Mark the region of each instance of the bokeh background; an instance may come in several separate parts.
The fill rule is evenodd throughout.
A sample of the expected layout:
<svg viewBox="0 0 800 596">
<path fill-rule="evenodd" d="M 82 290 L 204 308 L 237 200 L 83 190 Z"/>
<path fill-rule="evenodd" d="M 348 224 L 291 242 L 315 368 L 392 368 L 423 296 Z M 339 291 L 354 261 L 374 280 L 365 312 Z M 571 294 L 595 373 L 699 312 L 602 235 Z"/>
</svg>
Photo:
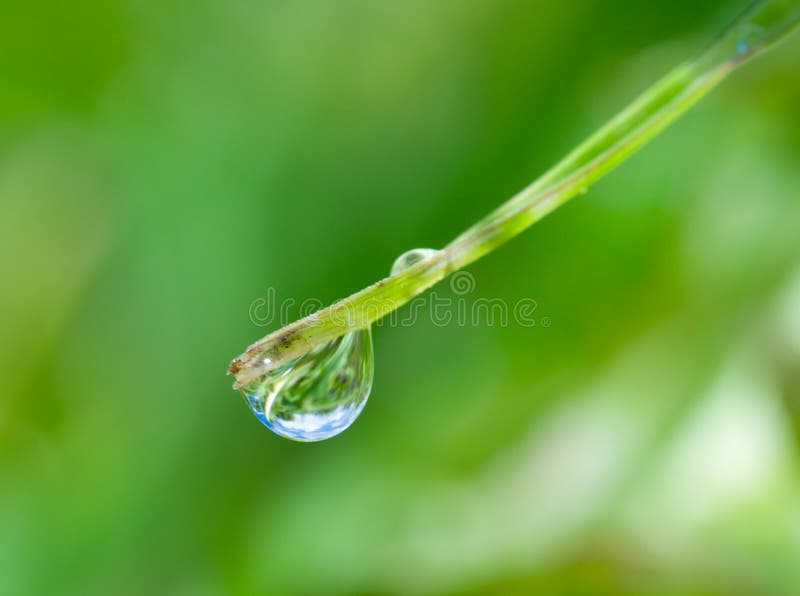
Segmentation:
<svg viewBox="0 0 800 596">
<path fill-rule="evenodd" d="M 231 358 L 270 329 L 250 322 L 249 305 L 275 287 L 279 298 L 335 300 L 385 276 L 395 256 L 414 246 L 441 246 L 541 172 L 675 63 L 694 54 L 743 7 L 743 2 L 675 0 L 602 2 L 495 0 L 138 2 L 89 0 L 74 2 L 4 0 L 0 13 L 0 572 L 0 594 L 128 594 L 797 594 L 800 582 L 800 38 L 745 67 L 678 123 L 596 186 L 470 269 L 476 288 L 467 298 L 535 299 L 537 326 L 436 326 L 425 315 L 412 327 L 375 329 L 375 386 L 365 412 L 347 432 L 325 443 L 295 444 L 271 434 L 250 414 L 224 373 Z"/>
</svg>

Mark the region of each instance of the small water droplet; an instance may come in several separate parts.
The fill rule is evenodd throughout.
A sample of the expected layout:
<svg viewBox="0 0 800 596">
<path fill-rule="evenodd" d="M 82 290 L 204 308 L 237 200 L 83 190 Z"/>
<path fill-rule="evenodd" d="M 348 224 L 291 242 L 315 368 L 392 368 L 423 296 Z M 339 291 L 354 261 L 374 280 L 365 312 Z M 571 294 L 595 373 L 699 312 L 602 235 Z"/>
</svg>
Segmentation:
<svg viewBox="0 0 800 596">
<path fill-rule="evenodd" d="M 335 436 L 350 426 L 363 410 L 370 393 L 373 377 L 373 358 L 371 332 L 369 328 L 345 334 L 289 362 L 247 385 L 241 391 L 256 417 L 274 432 L 284 437 L 300 441 L 318 441 Z"/>
<path fill-rule="evenodd" d="M 424 248 L 419 248 L 415 249 L 412 249 L 400 255 L 394 262 L 391 268 L 391 275 L 396 275 L 406 270 L 420 262 L 428 259 L 434 256 L 438 251 L 434 249 Z"/>
<path fill-rule="evenodd" d="M 763 41 L 767 33 L 764 27 L 752 22 L 746 21 L 739 25 L 738 35 L 735 43 L 736 51 L 740 54 L 746 54 Z"/>
</svg>

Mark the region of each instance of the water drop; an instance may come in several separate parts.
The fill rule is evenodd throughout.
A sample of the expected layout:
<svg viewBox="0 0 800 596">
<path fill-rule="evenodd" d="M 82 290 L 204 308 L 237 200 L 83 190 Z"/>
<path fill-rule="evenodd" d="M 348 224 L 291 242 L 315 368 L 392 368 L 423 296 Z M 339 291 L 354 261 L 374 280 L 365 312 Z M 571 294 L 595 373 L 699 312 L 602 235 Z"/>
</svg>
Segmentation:
<svg viewBox="0 0 800 596">
<path fill-rule="evenodd" d="M 373 358 L 371 332 L 369 328 L 347 333 L 298 357 L 245 386 L 242 393 L 257 418 L 275 433 L 290 439 L 301 441 L 318 441 L 335 436 L 350 426 L 363 410 L 369 396 L 373 379 Z"/>
<path fill-rule="evenodd" d="M 736 51 L 740 54 L 747 54 L 754 48 L 764 41 L 767 31 L 761 26 L 755 23 L 748 21 L 743 21 L 738 28 L 738 35 L 735 44 Z"/>
<path fill-rule="evenodd" d="M 400 255 L 394 262 L 391 268 L 391 275 L 395 275 L 404 271 L 420 262 L 428 259 L 435 255 L 438 251 L 433 249 L 425 248 L 419 248 L 410 250 Z"/>
</svg>

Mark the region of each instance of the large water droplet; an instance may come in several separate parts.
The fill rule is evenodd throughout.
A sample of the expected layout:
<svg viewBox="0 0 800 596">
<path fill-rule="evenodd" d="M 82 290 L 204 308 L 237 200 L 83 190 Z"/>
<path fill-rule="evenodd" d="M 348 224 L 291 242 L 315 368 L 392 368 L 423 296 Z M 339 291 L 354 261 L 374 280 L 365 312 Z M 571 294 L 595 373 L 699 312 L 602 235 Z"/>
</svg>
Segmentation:
<svg viewBox="0 0 800 596">
<path fill-rule="evenodd" d="M 434 256 L 438 251 L 433 249 L 425 248 L 416 248 L 408 251 L 400 255 L 394 262 L 391 268 L 391 275 L 395 275 L 404 271 L 416 264 L 420 262 L 428 259 Z"/>
<path fill-rule="evenodd" d="M 369 396 L 373 379 L 373 356 L 370 328 L 345 334 L 287 363 L 244 387 L 242 392 L 257 418 L 270 429 L 281 436 L 300 441 L 317 441 L 335 436 L 350 426 L 363 410 Z"/>
</svg>

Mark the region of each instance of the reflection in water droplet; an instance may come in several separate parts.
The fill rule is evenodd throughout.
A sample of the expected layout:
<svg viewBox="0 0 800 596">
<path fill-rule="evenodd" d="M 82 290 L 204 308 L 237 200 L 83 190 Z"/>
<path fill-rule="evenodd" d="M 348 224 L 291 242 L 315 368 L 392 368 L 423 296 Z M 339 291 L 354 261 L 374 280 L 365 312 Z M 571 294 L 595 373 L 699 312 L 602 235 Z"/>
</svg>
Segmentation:
<svg viewBox="0 0 800 596">
<path fill-rule="evenodd" d="M 414 265 L 435 255 L 438 251 L 433 249 L 423 248 L 410 250 L 400 255 L 394 262 L 391 268 L 391 275 L 395 275 L 404 271 Z"/>
<path fill-rule="evenodd" d="M 300 441 L 317 441 L 335 436 L 350 426 L 360 414 L 366 403 L 371 389 L 373 377 L 373 357 L 370 328 L 345 334 L 283 365 L 244 387 L 241 391 L 257 418 L 270 429 L 281 436 Z"/>
</svg>

